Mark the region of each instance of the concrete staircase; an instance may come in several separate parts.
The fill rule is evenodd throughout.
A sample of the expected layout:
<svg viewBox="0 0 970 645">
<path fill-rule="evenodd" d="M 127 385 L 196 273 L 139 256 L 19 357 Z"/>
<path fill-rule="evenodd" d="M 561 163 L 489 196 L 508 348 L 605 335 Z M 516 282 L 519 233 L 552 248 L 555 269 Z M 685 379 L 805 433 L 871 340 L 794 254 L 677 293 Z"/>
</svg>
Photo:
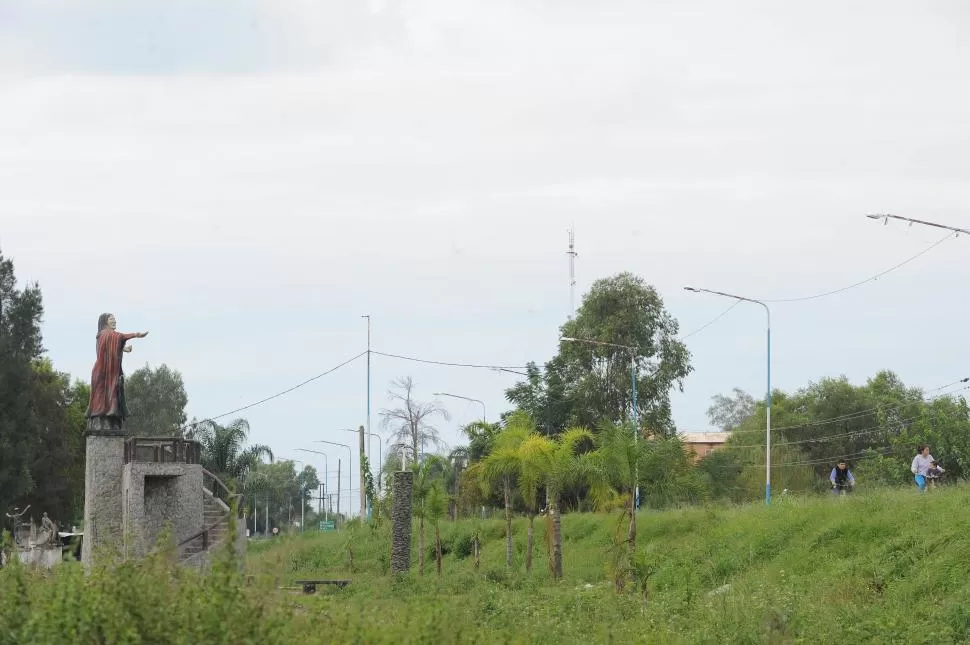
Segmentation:
<svg viewBox="0 0 970 645">
<path fill-rule="evenodd" d="M 229 506 L 217 497 L 207 488 L 203 487 L 203 506 L 204 518 L 203 522 L 204 534 L 197 537 L 182 546 L 180 561 L 186 566 L 205 567 L 209 560 L 208 556 L 220 548 L 230 536 L 230 518 L 231 510 Z"/>
</svg>

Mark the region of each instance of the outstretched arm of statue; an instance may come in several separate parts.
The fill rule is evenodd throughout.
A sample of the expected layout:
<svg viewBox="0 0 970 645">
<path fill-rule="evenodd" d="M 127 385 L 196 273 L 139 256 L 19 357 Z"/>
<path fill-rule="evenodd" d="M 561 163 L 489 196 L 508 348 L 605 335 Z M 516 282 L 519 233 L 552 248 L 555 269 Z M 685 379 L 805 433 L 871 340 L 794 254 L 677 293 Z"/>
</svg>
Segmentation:
<svg viewBox="0 0 970 645">
<path fill-rule="evenodd" d="M 136 338 L 143 338 L 147 336 L 149 332 L 136 332 L 134 333 L 125 333 L 121 334 L 122 338 L 126 341 Z"/>
</svg>

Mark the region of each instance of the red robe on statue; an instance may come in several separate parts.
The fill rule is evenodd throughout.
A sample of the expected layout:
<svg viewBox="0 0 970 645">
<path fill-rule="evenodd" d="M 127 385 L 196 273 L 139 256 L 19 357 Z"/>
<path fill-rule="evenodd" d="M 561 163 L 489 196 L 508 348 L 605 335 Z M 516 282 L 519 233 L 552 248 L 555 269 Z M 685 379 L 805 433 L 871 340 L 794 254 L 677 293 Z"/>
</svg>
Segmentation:
<svg viewBox="0 0 970 645">
<path fill-rule="evenodd" d="M 127 341 L 138 336 L 137 333 L 121 333 L 105 327 L 97 336 L 97 358 L 92 372 L 90 404 L 86 414 L 88 418 L 101 416 L 124 418 L 128 415 L 125 403 L 122 364 L 123 351 Z"/>
</svg>

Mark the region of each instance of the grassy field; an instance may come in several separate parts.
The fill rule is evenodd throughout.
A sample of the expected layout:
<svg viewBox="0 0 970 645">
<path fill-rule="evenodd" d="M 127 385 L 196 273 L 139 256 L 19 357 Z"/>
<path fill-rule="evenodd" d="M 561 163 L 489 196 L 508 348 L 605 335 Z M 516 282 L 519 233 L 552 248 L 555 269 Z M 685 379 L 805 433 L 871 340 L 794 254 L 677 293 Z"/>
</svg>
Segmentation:
<svg viewBox="0 0 970 645">
<path fill-rule="evenodd" d="M 440 579 L 429 550 L 424 577 L 417 575 L 417 554 L 412 574 L 396 580 L 385 574 L 389 557 L 387 530 L 361 526 L 338 533 L 297 535 L 252 545 L 247 565 L 251 585 L 229 566 L 205 580 L 185 573 L 174 579 L 163 562 L 131 565 L 119 573 L 103 572 L 86 581 L 71 567 L 46 575 L 8 571 L 0 576 L 0 643 L 53 642 L 55 632 L 82 643 L 287 643 L 632 643 L 970 643 L 970 488 L 946 488 L 924 496 L 907 489 L 860 494 L 847 498 L 779 499 L 773 506 L 715 507 L 641 514 L 639 520 L 641 549 L 651 572 L 647 602 L 634 588 L 617 596 L 606 567 L 616 516 L 574 515 L 563 517 L 565 580 L 555 584 L 549 577 L 542 522 L 537 520 L 537 556 L 532 576 L 524 574 L 525 521 L 516 521 L 515 568 L 509 573 L 504 564 L 504 527 L 501 521 L 442 522 L 446 551 Z M 312 597 L 283 589 L 303 577 L 348 577 L 354 582 L 344 590 L 322 590 Z M 470 555 L 471 536 L 477 530 L 484 539 L 480 570 Z"/>
</svg>

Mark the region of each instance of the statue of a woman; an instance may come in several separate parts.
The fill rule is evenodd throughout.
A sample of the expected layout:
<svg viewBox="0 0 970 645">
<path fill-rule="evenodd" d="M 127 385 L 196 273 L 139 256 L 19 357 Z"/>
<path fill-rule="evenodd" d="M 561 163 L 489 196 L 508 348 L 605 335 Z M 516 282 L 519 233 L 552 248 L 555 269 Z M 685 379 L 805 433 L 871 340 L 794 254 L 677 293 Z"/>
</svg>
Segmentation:
<svg viewBox="0 0 970 645">
<path fill-rule="evenodd" d="M 131 351 L 132 347 L 125 345 L 129 339 L 146 337 L 148 332 L 128 333 L 116 332 L 116 320 L 114 314 L 104 313 L 99 318 L 96 344 L 97 358 L 92 372 L 90 402 L 86 415 L 89 420 L 89 428 L 93 423 L 101 429 L 121 430 L 124 418 L 128 416 L 124 392 L 124 377 L 122 369 L 122 353 Z"/>
</svg>

